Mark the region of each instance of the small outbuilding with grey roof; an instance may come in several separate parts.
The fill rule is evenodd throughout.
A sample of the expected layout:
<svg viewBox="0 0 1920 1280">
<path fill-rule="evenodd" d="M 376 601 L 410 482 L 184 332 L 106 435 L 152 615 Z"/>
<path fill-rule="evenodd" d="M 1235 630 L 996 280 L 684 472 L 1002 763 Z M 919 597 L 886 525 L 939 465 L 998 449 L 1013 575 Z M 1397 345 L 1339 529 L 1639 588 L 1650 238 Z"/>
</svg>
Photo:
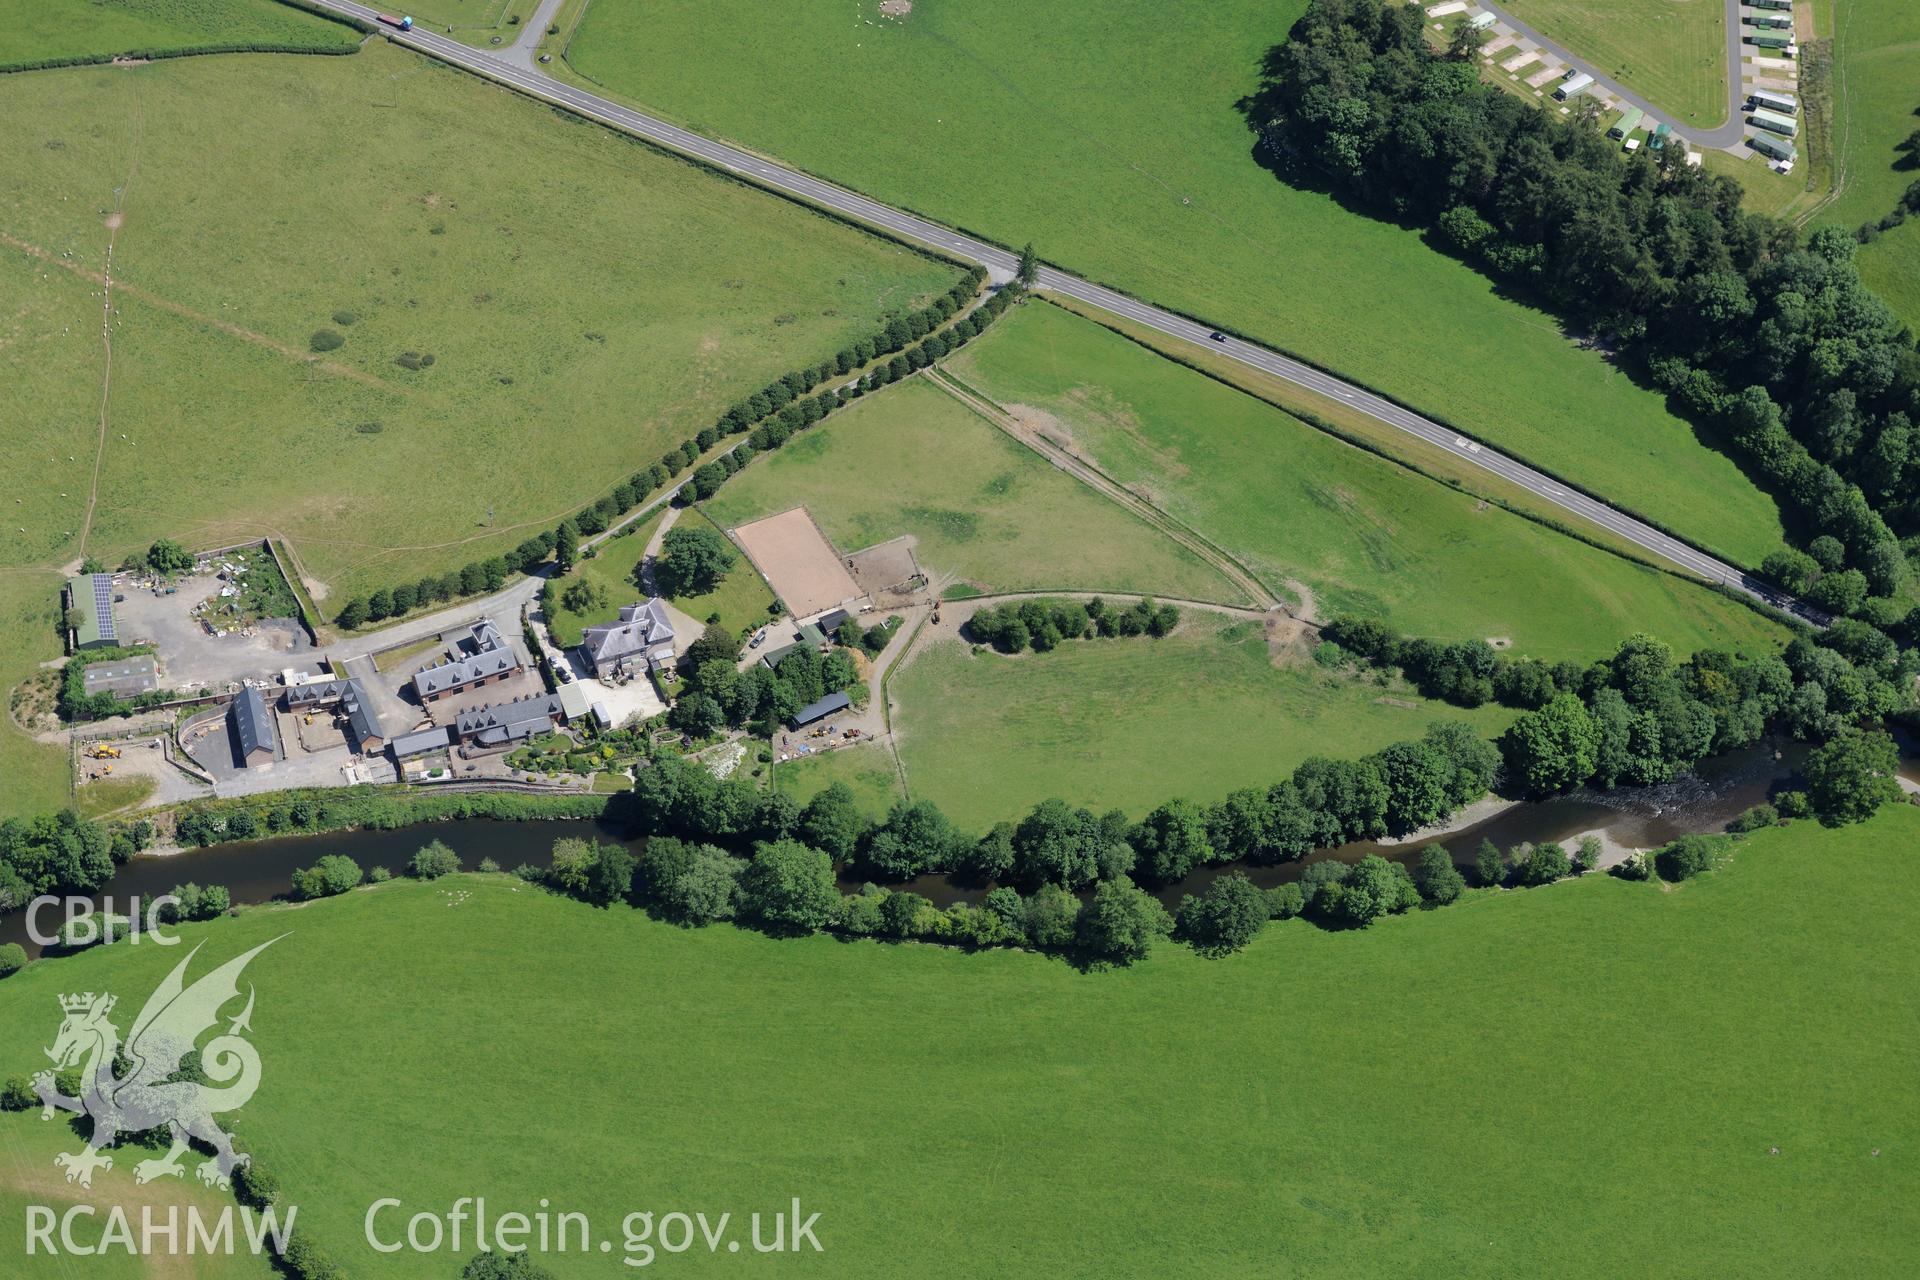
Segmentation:
<svg viewBox="0 0 1920 1280">
<path fill-rule="evenodd" d="M 249 685 L 230 705 L 229 714 L 235 736 L 238 757 L 244 766 L 270 762 L 276 757 L 276 736 L 272 717 L 259 690 Z"/>
<path fill-rule="evenodd" d="M 83 693 L 88 696 L 106 694 L 126 698 L 152 692 L 158 688 L 157 669 L 153 657 L 141 657 L 97 662 L 87 665 L 82 672 Z"/>
<path fill-rule="evenodd" d="M 794 714 L 791 722 L 792 728 L 799 729 L 838 712 L 849 709 L 852 703 L 845 692 L 836 692 L 802 708 Z"/>
<path fill-rule="evenodd" d="M 427 729 L 397 736 L 390 745 L 390 750 L 396 760 L 402 760 L 449 747 L 453 741 L 452 732 L 447 726 L 434 726 Z"/>
</svg>

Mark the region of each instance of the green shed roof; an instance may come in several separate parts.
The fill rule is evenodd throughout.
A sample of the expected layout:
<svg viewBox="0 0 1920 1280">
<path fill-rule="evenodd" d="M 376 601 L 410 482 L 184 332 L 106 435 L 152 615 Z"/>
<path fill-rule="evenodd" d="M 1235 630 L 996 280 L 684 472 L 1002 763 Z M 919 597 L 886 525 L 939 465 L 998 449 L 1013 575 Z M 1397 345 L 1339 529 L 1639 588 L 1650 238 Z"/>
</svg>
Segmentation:
<svg viewBox="0 0 1920 1280">
<path fill-rule="evenodd" d="M 76 649 L 116 644 L 118 640 L 113 609 L 113 584 L 111 576 L 106 574 L 79 575 L 69 580 L 67 586 L 71 607 L 79 616 L 74 629 Z"/>
</svg>

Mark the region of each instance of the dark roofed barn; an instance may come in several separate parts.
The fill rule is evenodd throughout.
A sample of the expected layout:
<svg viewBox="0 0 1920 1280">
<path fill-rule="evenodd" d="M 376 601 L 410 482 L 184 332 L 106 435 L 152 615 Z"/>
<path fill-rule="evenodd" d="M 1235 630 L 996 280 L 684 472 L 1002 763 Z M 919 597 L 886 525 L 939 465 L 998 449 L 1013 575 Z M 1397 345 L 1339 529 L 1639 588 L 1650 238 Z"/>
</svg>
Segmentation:
<svg viewBox="0 0 1920 1280">
<path fill-rule="evenodd" d="M 793 728 L 798 729 L 841 711 L 847 710 L 852 705 L 848 696 L 845 692 L 837 692 L 828 695 L 796 712 L 791 722 Z"/>
<path fill-rule="evenodd" d="M 276 758 L 275 733 L 271 716 L 259 689 L 249 686 L 230 704 L 229 713 L 235 734 L 239 759 L 246 765 L 269 762 Z"/>
</svg>

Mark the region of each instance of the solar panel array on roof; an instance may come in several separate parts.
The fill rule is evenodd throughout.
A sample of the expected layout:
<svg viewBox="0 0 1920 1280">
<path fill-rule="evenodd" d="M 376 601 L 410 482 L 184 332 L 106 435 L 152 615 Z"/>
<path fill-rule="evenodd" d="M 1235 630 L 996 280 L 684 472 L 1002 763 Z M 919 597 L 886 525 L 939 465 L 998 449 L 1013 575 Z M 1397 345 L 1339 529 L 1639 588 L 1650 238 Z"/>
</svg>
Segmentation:
<svg viewBox="0 0 1920 1280">
<path fill-rule="evenodd" d="M 117 640 L 117 633 L 113 608 L 113 579 L 107 574 L 93 574 L 92 579 L 92 588 L 100 633 L 103 640 Z"/>
</svg>

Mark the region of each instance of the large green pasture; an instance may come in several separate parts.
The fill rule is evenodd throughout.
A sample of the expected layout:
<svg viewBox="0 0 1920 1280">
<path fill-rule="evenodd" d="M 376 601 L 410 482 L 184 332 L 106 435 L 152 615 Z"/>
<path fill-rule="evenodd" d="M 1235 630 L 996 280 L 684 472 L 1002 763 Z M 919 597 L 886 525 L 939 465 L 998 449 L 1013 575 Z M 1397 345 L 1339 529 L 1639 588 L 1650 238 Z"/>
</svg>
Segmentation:
<svg viewBox="0 0 1920 1280">
<path fill-rule="evenodd" d="M 1899 147 L 1920 124 L 1920 9 L 1901 0 L 1849 0 L 1833 4 L 1831 16 L 1822 25 L 1822 35 L 1831 30 L 1835 48 L 1834 98 L 1835 102 L 1836 195 L 1820 212 L 1818 221 L 1853 227 L 1888 214 L 1908 185 L 1920 176 L 1915 159 Z"/>
<path fill-rule="evenodd" d="M 0 491 L 37 503 L 29 536 L 9 545 L 9 560 L 44 563 L 78 553 L 102 391 L 98 282 L 113 211 L 125 219 L 114 245 L 113 365 L 100 498 L 88 547 L 112 559 L 162 533 L 200 544 L 269 532 L 284 534 L 305 568 L 338 598 L 494 553 L 598 496 L 705 422 L 730 399 L 841 344 L 951 278 L 949 268 L 381 43 L 352 58 L 236 57 L 30 74 L 0 81 L 0 121 L 17 143 L 0 156 L 0 229 L 25 316 L 8 356 L 48 353 L 26 381 L 34 413 L 8 415 L 0 436 L 10 450 L 52 438 L 47 471 L 10 469 Z M 324 328 L 345 344 L 316 362 L 308 347 Z M 395 363 L 407 351 L 436 357 L 417 371 Z"/>
<path fill-rule="evenodd" d="M 36 0 L 7 7 L 4 24 L 0 24 L 0 69 L 46 59 L 102 58 L 125 54 L 154 55 L 201 47 L 239 48 L 250 44 L 328 51 L 350 50 L 361 37 L 358 29 L 274 0 Z"/>
<path fill-rule="evenodd" d="M 1322 617 L 1353 610 L 1381 615 L 1405 632 L 1453 638 L 1507 637 L 1517 651 L 1551 659 L 1600 657 L 1636 630 L 1656 634 L 1679 648 L 1773 644 L 1780 632 L 1751 611 L 1701 586 L 1593 547 L 1446 487 L 1326 435 L 1265 403 L 1157 356 L 1097 324 L 1051 306 L 1022 307 L 952 360 L 954 371 L 1004 405 L 1046 416 L 1050 427 L 1105 470 L 1242 559 L 1275 588 L 1294 578 L 1311 588 Z"/>
<path fill-rule="evenodd" d="M 1406 686 L 1321 668 L 1293 649 L 1275 658 L 1260 622 L 1187 609 L 1180 627 L 1169 637 L 1070 642 L 1048 653 L 1010 656 L 964 644 L 950 632 L 923 632 L 919 650 L 890 680 L 897 745 L 912 797 L 931 799 L 963 825 L 980 828 L 1018 817 L 1040 800 L 1057 797 L 1100 810 L 1117 807 L 1136 818 L 1168 798 L 1216 801 L 1235 788 L 1277 782 L 1308 756 L 1356 757 L 1422 733 L 1435 718 L 1467 719 L 1485 736 L 1496 736 L 1513 715 L 1492 705 L 1470 713 L 1424 700 Z"/>
<path fill-rule="evenodd" d="M 858 400 L 732 477 L 704 507 L 717 523 L 729 528 L 803 504 L 840 551 L 846 554 L 904 535 L 914 536 L 919 564 L 931 576 L 949 575 L 991 591 L 1066 589 L 1127 591 L 1239 603 L 1239 591 L 1203 561 L 1144 522 L 1070 477 L 922 378 L 914 378 Z"/>
<path fill-rule="evenodd" d="M 549 897 L 503 876 L 392 884 L 295 909 L 267 908 L 183 932 L 206 945 L 194 972 L 285 933 L 248 968 L 264 1082 L 242 1117 L 243 1143 L 281 1178 L 306 1227 L 357 1275 L 447 1280 L 459 1258 L 372 1254 L 361 1224 L 376 1197 L 442 1213 L 460 1196 L 485 1195 L 492 1213 L 550 1205 L 589 1214 L 605 1237 L 632 1211 L 770 1212 L 800 1196 L 826 1251 L 789 1268 L 839 1276 L 1348 1276 L 1907 1275 L 1920 1244 L 1920 1129 L 1910 1091 L 1920 1016 L 1919 811 L 1900 807 L 1859 828 L 1828 832 L 1803 823 L 1750 837 L 1729 868 L 1671 891 L 1602 877 L 1502 893 L 1348 934 L 1278 923 L 1242 955 L 1212 962 L 1167 945 L 1135 969 L 1088 973 L 1030 954 L 764 937 L 723 926 L 696 932 Z M 186 948 L 115 948 L 44 964 L 0 984 L 0 1071 L 35 1070 L 59 1022 L 59 992 L 115 991 L 121 1028 Z M 25 1162 L 46 1158 L 37 1118 L 0 1115 L 1 1140 Z M 619 1252 L 542 1259 L 563 1280 L 620 1275 Z M 739 1275 L 743 1263 L 702 1250 L 655 1261 L 679 1275 Z M 8 1217 L 0 1247 L 16 1251 L 20 1219 Z"/>
<path fill-rule="evenodd" d="M 1504 0 L 1504 7 L 1516 17 L 1613 76 L 1620 83 L 1683 121 L 1705 127 L 1719 126 L 1727 117 L 1727 77 L 1724 6 L 1705 0 Z"/>
<path fill-rule="evenodd" d="M 1820 211 L 1820 220 L 1850 227 L 1877 220 L 1891 211 L 1909 185 L 1920 178 L 1920 156 L 1900 147 L 1920 125 L 1920 8 L 1894 0 L 1855 0 L 1836 5 L 1831 21 L 1835 42 L 1835 140 L 1839 189 L 1830 205 Z M 1910 223 L 1857 251 L 1862 276 L 1911 327 L 1920 326 L 1920 240 Z"/>
<path fill-rule="evenodd" d="M 1473 270 L 1426 247 L 1421 237 L 1277 180 L 1252 158 L 1253 140 L 1234 104 L 1256 88 L 1264 51 L 1283 40 L 1303 1 L 1236 0 L 1170 9 L 1160 0 L 1101 0 L 1038 9 L 1022 0 L 926 0 L 900 21 L 880 17 L 876 0 L 801 0 L 779 5 L 716 5 L 699 0 L 594 0 L 567 51 L 573 67 L 603 87 L 707 132 L 739 140 L 870 194 L 1016 246 L 1031 239 L 1047 259 L 1153 300 L 1281 345 L 1366 382 L 1666 524 L 1739 561 L 1754 563 L 1780 543 L 1778 511 L 1733 465 L 1615 366 L 1571 341 L 1550 316 L 1504 296 Z"/>
</svg>

